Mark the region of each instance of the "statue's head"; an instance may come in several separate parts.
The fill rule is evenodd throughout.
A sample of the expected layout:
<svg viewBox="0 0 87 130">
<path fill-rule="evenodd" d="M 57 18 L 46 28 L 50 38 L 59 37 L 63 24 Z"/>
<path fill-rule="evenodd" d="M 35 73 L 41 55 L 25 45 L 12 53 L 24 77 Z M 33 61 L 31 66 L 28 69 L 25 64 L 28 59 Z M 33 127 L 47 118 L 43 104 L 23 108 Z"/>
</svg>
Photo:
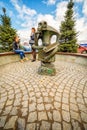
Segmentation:
<svg viewBox="0 0 87 130">
<path fill-rule="evenodd" d="M 47 28 L 47 22 L 45 21 L 41 21 L 43 22 L 39 22 L 38 25 L 38 29 L 36 30 L 40 31 L 48 29 Z"/>
<path fill-rule="evenodd" d="M 54 42 L 56 42 L 59 34 L 57 30 L 52 27 L 48 25 L 46 21 L 42 21 L 38 23 L 37 34 L 39 35 L 37 35 L 39 40 L 40 38 L 42 41 L 43 46 L 49 46 L 47 45 L 51 44 L 51 40 L 53 35 L 56 35 L 56 41 Z"/>
</svg>

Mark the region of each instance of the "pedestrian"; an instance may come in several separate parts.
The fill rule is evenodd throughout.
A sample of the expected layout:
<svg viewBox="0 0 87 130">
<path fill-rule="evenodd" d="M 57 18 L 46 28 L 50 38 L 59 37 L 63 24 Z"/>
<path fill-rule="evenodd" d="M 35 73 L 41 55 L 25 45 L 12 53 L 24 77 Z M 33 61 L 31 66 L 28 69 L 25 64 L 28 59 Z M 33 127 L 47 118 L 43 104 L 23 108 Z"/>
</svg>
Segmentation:
<svg viewBox="0 0 87 130">
<path fill-rule="evenodd" d="M 28 60 L 28 59 L 25 55 L 23 50 L 20 49 L 20 45 L 19 44 L 20 40 L 18 36 L 15 36 L 13 44 L 13 50 L 15 53 L 20 55 L 20 59 L 22 59 L 19 61 L 24 62 L 24 60 Z"/>
<path fill-rule="evenodd" d="M 32 51 L 32 55 L 33 57 L 32 62 L 36 61 L 36 49 L 35 49 L 32 47 L 35 43 L 35 31 L 36 31 L 34 27 L 31 29 L 31 32 L 29 44 L 31 45 Z"/>
</svg>

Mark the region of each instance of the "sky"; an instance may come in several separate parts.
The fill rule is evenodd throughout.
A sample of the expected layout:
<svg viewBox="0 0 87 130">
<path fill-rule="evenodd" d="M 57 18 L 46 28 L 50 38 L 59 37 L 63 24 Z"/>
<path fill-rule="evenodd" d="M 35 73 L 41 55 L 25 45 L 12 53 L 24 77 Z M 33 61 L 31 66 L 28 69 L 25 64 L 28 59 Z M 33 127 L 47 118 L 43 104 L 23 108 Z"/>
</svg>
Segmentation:
<svg viewBox="0 0 87 130">
<path fill-rule="evenodd" d="M 67 5 L 69 1 L 70 0 L 0 0 L 0 14 L 4 14 L 2 12 L 2 7 L 5 7 L 6 9 L 7 14 L 11 19 L 12 27 L 16 29 L 19 36 L 20 36 L 21 42 L 27 42 L 29 41 L 31 28 L 33 27 L 37 28 L 39 22 L 43 20 L 45 21 L 50 25 L 59 31 L 61 23 L 64 19 L 64 16 L 67 9 Z M 76 22 L 75 28 L 78 33 L 77 39 L 78 37 L 78 43 L 85 42 L 87 43 L 87 0 L 74 0 L 74 15 Z"/>
</svg>

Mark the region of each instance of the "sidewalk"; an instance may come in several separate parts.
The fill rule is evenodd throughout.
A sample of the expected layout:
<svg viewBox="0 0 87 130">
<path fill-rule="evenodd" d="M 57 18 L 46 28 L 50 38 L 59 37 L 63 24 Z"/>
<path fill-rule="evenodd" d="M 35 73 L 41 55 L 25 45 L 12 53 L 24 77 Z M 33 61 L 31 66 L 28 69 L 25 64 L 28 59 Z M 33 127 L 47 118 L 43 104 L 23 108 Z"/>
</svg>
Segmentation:
<svg viewBox="0 0 87 130">
<path fill-rule="evenodd" d="M 65 62 L 61 61 L 62 62 L 58 61 L 54 62 L 57 72 L 56 76 L 46 76 L 38 75 L 37 71 L 39 66 L 40 66 L 40 62 L 38 61 L 34 62 L 28 61 L 24 63 L 17 62 L 9 64 L 2 66 L 0 66 L 0 130 L 11 130 L 9 129 L 16 130 L 87 130 L 87 66 L 85 66 L 78 64 Z"/>
</svg>

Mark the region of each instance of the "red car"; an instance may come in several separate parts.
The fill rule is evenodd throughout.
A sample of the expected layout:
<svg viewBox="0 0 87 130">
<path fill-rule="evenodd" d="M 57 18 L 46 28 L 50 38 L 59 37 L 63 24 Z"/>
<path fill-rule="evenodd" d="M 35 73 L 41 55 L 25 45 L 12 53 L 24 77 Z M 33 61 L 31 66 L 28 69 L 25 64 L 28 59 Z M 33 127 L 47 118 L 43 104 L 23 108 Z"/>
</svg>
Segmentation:
<svg viewBox="0 0 87 130">
<path fill-rule="evenodd" d="M 87 53 L 87 47 L 82 46 L 80 45 L 78 49 L 78 53 L 82 53 L 83 54 Z"/>
</svg>

